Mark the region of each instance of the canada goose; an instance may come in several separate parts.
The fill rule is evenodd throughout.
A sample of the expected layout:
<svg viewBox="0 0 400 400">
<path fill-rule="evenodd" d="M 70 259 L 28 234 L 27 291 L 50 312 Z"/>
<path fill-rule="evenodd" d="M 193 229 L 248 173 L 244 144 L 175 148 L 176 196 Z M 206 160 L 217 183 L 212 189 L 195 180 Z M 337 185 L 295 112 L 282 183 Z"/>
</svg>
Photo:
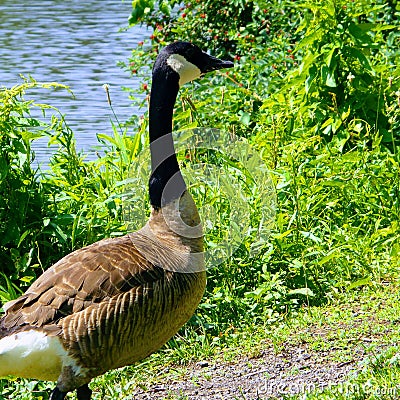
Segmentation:
<svg viewBox="0 0 400 400">
<path fill-rule="evenodd" d="M 176 42 L 165 47 L 159 54 L 153 67 L 149 117 L 149 129 L 152 170 L 149 182 L 149 195 L 152 208 L 150 219 L 142 229 L 123 237 L 102 240 L 65 256 L 34 282 L 24 295 L 4 305 L 5 314 L 0 321 L 0 376 L 14 375 L 21 377 L 58 381 L 50 396 L 52 400 L 63 400 L 67 393 L 76 389 L 78 400 L 88 400 L 92 397 L 88 384 L 91 379 L 109 370 L 128 365 L 147 356 L 161 347 L 192 315 L 204 292 L 206 280 L 203 256 L 203 236 L 199 216 L 193 200 L 188 192 L 179 168 L 171 135 L 173 109 L 179 87 L 209 71 L 233 67 L 233 63 L 210 56 L 193 44 L 186 42 Z"/>
</svg>

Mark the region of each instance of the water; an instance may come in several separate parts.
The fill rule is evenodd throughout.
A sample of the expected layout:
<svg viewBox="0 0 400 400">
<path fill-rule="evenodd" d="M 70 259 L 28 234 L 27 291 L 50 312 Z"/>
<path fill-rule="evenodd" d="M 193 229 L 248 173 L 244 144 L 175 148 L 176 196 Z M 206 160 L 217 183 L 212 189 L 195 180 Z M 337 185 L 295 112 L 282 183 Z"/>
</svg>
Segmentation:
<svg viewBox="0 0 400 400">
<path fill-rule="evenodd" d="M 137 27 L 121 32 L 120 28 L 126 27 L 131 8 L 131 1 L 87 0 L 48 0 L 42 1 L 0 0 L 0 86 L 10 87 L 23 81 L 18 74 L 30 75 L 38 81 L 53 81 L 69 85 L 76 98 L 62 90 L 42 91 L 26 94 L 25 99 L 33 98 L 38 101 L 52 105 L 60 109 L 76 136 L 78 148 L 94 156 L 90 149 L 93 145 L 97 145 L 96 133 L 111 133 L 110 119 L 114 119 L 108 104 L 102 84 L 109 83 L 112 103 L 119 120 L 124 121 L 137 112 L 131 105 L 127 92 L 120 88 L 125 87 L 135 88 L 138 84 L 128 73 L 116 65 L 118 61 L 127 61 L 131 51 L 139 41 L 151 34 L 145 28 Z M 33 142 L 39 163 L 46 163 L 52 150 L 47 147 L 46 141 Z"/>
</svg>

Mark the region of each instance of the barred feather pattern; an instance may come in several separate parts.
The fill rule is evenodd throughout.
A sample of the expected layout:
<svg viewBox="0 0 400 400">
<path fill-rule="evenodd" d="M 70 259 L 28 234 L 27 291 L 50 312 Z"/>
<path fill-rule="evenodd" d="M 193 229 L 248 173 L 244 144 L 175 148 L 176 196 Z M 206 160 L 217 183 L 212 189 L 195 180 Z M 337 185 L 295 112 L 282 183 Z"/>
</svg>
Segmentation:
<svg viewBox="0 0 400 400">
<path fill-rule="evenodd" d="M 170 210 L 153 210 L 150 220 L 142 230 L 122 237 L 103 240 L 69 254 L 40 276 L 22 297 L 5 305 L 6 313 L 0 321 L 0 338 L 26 330 L 39 330 L 50 336 L 58 337 L 68 356 L 68 362 L 64 363 L 58 381 L 58 389 L 68 391 L 81 386 L 105 371 L 130 364 L 145 357 L 158 349 L 191 317 L 204 292 L 206 280 L 203 256 L 203 239 L 197 210 L 189 194 L 185 192 L 176 211 L 177 204 L 172 205 Z M 189 227 L 200 227 L 200 234 L 189 239 L 177 233 L 173 227 L 180 223 Z M 70 360 L 74 361 L 73 367 Z"/>
</svg>

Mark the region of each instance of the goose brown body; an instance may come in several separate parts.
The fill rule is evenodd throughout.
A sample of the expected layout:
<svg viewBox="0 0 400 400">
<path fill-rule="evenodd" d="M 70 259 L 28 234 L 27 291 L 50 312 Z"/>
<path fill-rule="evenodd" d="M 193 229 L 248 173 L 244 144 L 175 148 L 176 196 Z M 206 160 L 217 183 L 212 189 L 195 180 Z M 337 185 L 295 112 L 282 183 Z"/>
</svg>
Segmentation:
<svg viewBox="0 0 400 400">
<path fill-rule="evenodd" d="M 37 375 L 25 376 L 31 378 L 59 380 L 61 390 L 67 392 L 89 382 L 92 378 L 112 369 L 130 364 L 147 356 L 161 347 L 192 315 L 204 292 L 206 280 L 202 254 L 203 240 L 201 235 L 190 240 L 171 230 L 173 210 L 165 221 L 166 210 L 160 211 L 153 210 L 151 218 L 145 227 L 137 232 L 118 238 L 103 240 L 69 254 L 44 273 L 21 298 L 7 305 L 7 312 L 0 325 L 0 337 L 28 330 L 37 330 L 58 338 L 67 354 L 75 363 L 64 366 L 60 357 L 60 370 L 51 371 L 50 376 L 43 376 L 43 371 L 37 371 Z M 200 230 L 201 226 L 197 210 L 189 193 L 185 192 L 179 202 L 181 206 L 175 222 Z M 171 209 L 178 210 L 174 203 Z"/>
</svg>

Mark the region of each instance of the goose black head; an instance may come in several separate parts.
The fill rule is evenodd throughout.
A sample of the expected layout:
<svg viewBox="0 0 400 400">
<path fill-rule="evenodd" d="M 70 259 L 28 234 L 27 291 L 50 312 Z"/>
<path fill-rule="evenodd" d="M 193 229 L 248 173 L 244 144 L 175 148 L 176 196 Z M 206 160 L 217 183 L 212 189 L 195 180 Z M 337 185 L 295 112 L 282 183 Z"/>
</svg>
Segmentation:
<svg viewBox="0 0 400 400">
<path fill-rule="evenodd" d="M 187 42 L 178 41 L 167 46 L 161 51 L 154 65 L 153 74 L 158 71 L 164 72 L 166 74 L 171 71 L 178 76 L 180 86 L 199 77 L 208 72 L 225 68 L 230 68 L 234 66 L 233 62 L 221 60 L 206 53 L 197 46 L 191 43 Z"/>
</svg>

